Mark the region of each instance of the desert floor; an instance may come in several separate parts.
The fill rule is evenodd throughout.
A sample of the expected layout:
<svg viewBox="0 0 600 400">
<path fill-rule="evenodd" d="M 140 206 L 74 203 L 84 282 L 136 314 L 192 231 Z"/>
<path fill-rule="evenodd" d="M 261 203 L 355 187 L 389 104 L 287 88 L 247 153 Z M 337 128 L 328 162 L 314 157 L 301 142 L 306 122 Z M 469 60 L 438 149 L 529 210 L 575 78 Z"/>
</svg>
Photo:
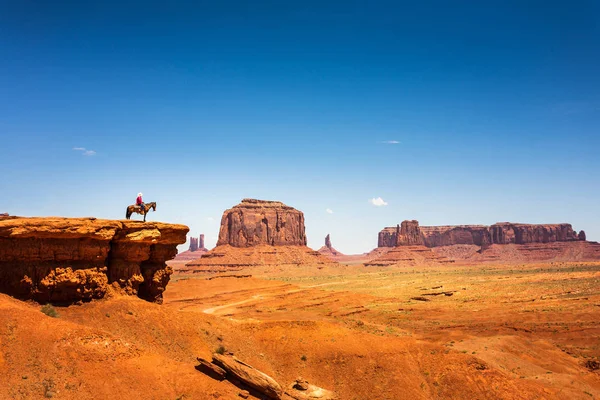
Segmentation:
<svg viewBox="0 0 600 400">
<path fill-rule="evenodd" d="M 594 370 L 600 360 L 600 263 L 545 263 L 547 264 L 368 268 L 358 265 L 251 268 L 229 273 L 175 273 L 165 293 L 163 305 L 152 304 L 139 299 L 115 294 L 108 299 L 66 307 L 56 307 L 58 318 L 47 317 L 36 303 L 22 302 L 0 294 L 0 398 L 5 399 L 237 399 L 240 389 L 227 381 L 217 381 L 195 370 L 197 356 L 208 358 L 219 346 L 274 378 L 285 387 L 300 375 L 313 384 L 335 391 L 341 399 L 600 399 L 600 370 Z"/>
</svg>

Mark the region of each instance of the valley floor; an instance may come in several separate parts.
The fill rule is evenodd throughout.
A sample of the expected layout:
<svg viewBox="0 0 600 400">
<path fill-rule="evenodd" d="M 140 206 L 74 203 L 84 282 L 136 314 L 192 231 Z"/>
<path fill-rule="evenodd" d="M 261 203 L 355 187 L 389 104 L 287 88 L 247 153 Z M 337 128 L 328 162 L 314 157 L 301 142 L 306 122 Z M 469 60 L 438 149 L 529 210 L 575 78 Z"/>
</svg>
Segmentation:
<svg viewBox="0 0 600 400">
<path fill-rule="evenodd" d="M 79 306 L 57 307 L 58 319 L 41 314 L 39 305 L 0 296 L 0 398 L 15 399 L 55 398 L 60 399 L 236 399 L 240 389 L 226 381 L 217 381 L 195 370 L 197 356 L 210 359 L 211 353 L 220 347 L 269 375 L 286 387 L 300 375 L 314 384 L 336 392 L 342 400 L 433 399 L 600 399 L 600 370 L 593 370 L 600 358 L 600 263 L 548 263 L 544 264 L 414 267 L 365 267 L 358 265 L 306 267 L 256 267 L 230 273 L 174 273 L 162 306 L 120 295 Z"/>
</svg>

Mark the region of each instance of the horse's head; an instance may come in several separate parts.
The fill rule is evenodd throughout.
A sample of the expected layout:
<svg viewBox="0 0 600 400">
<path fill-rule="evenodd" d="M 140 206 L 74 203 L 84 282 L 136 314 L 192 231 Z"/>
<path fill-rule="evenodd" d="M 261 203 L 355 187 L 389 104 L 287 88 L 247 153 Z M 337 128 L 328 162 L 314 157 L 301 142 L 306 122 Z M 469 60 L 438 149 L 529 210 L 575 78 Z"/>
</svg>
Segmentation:
<svg viewBox="0 0 600 400">
<path fill-rule="evenodd" d="M 156 211 L 156 202 L 152 202 L 151 205 L 151 207 L 153 211 Z"/>
</svg>

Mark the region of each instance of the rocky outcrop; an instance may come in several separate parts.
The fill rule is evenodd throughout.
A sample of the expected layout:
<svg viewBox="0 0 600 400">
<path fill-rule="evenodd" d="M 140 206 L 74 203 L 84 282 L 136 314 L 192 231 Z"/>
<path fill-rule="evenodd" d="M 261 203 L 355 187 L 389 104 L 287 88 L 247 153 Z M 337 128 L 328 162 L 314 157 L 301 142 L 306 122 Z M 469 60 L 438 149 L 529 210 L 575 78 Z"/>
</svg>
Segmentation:
<svg viewBox="0 0 600 400">
<path fill-rule="evenodd" d="M 385 228 L 379 233 L 378 240 L 378 247 L 393 247 L 405 245 L 423 245 L 423 238 L 420 230 L 418 221 L 414 220 L 409 221 L 407 220 L 394 227 L 389 227 Z"/>
<path fill-rule="evenodd" d="M 3 217 L 7 217 L 10 215 L 7 213 L 0 213 L 0 218 Z"/>
<path fill-rule="evenodd" d="M 580 240 L 570 224 L 531 224 L 509 223 L 496 223 L 489 228 L 492 244 L 517 244 L 540 243 L 575 241 Z"/>
<path fill-rule="evenodd" d="M 424 241 L 420 231 L 419 222 L 415 220 L 409 221 L 403 221 L 400 227 L 400 230 L 398 236 L 398 241 L 397 245 L 401 246 L 404 245 L 422 245 Z"/>
<path fill-rule="evenodd" d="M 330 235 L 328 234 L 325 238 L 325 245 L 318 250 L 318 252 L 324 255 L 334 259 L 339 256 L 343 256 L 345 255 L 338 251 L 334 248 L 333 247 L 331 243 Z"/>
<path fill-rule="evenodd" d="M 190 239 L 190 246 L 188 250 L 188 251 L 193 252 L 197 251 L 198 249 L 198 239 L 193 237 L 191 238 Z"/>
<path fill-rule="evenodd" d="M 395 228 L 385 228 L 379 233 L 378 242 L 379 247 L 391 247 L 423 244 L 428 247 L 435 247 L 453 245 L 475 245 L 484 247 L 494 244 L 519 244 L 563 242 L 585 240 L 585 233 L 577 235 L 570 224 L 531 224 L 509 223 L 497 223 L 491 226 L 475 225 L 447 226 L 419 226 L 418 221 L 403 221 L 405 222 Z"/>
<path fill-rule="evenodd" d="M 259 245 L 282 246 L 305 246 L 307 242 L 305 234 L 304 217 L 303 213 L 278 201 L 268 201 L 252 199 L 243 199 L 241 203 L 223 213 L 217 246 L 228 245 L 235 247 L 250 247 Z"/>
<path fill-rule="evenodd" d="M 380 231 L 378 237 L 378 247 L 396 247 L 398 244 L 398 237 L 400 230 L 400 226 L 398 225 L 395 227 L 387 227 Z"/>
<path fill-rule="evenodd" d="M 193 261 L 186 264 L 186 271 L 201 272 L 211 272 L 255 266 L 298 266 L 302 265 L 317 266 L 334 263 L 330 259 L 306 246 L 306 240 L 303 213 L 280 202 L 248 199 L 244 199 L 239 205 L 225 211 L 222 217 L 218 243 L 216 247 Z"/>
<path fill-rule="evenodd" d="M 196 251 L 206 252 L 209 250 L 204 247 L 204 241 L 205 235 L 200 233 L 199 238 L 191 237 L 190 240 L 190 245 L 188 251 L 189 252 L 198 252 Z"/>
<path fill-rule="evenodd" d="M 138 296 L 149 301 L 160 302 L 172 271 L 165 263 L 177 254 L 176 246 L 185 242 L 188 226 L 151 222 L 104 220 L 92 218 L 54 218 L 18 218 L 0 219 L 0 291 L 24 299 L 33 299 L 40 302 L 70 302 L 103 298 L 109 285 L 120 288 L 125 293 Z"/>
<path fill-rule="evenodd" d="M 581 241 L 586 241 L 586 235 L 585 231 L 581 230 L 578 235 L 578 239 Z"/>
</svg>

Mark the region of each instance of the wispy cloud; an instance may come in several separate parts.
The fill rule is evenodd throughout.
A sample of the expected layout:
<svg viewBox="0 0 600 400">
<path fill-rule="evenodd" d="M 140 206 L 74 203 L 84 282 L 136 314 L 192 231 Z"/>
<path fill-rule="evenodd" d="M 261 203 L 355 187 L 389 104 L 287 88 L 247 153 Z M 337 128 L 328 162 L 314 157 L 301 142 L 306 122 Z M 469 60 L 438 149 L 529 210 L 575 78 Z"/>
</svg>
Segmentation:
<svg viewBox="0 0 600 400">
<path fill-rule="evenodd" d="M 212 217 L 207 217 L 207 220 L 210 222 L 214 221 L 214 218 Z"/>
<path fill-rule="evenodd" d="M 81 152 L 82 155 L 87 156 L 92 156 L 96 155 L 96 151 L 92 150 L 89 150 L 83 147 L 74 147 L 72 150 Z"/>
<path fill-rule="evenodd" d="M 402 142 L 395 140 L 388 140 L 386 141 L 381 141 L 378 143 L 387 144 L 399 144 Z"/>
<path fill-rule="evenodd" d="M 376 198 L 373 198 L 368 201 L 373 205 L 378 207 L 382 206 L 386 206 L 389 204 L 380 197 Z"/>
<path fill-rule="evenodd" d="M 326 211 L 328 214 L 333 214 L 333 210 L 332 210 L 329 208 L 327 208 Z"/>
</svg>

